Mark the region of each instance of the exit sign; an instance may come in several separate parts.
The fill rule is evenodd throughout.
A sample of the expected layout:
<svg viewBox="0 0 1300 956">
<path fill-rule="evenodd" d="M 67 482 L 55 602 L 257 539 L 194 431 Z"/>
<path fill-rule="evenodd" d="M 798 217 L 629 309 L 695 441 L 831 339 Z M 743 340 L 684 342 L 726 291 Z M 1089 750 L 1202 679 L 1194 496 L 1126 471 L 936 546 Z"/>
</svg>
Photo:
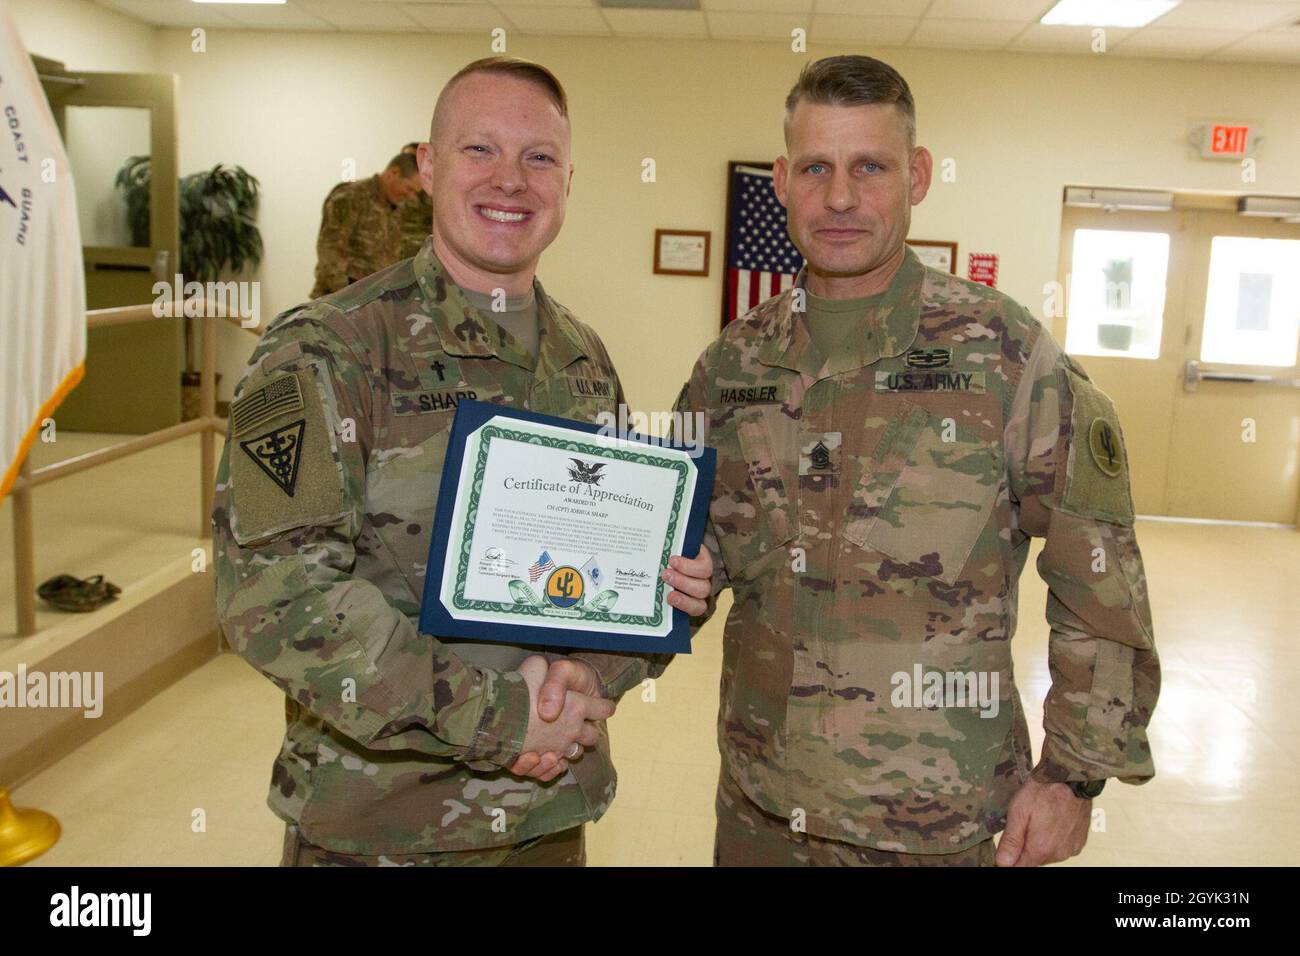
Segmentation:
<svg viewBox="0 0 1300 956">
<path fill-rule="evenodd" d="M 1189 133 L 1189 141 L 1198 148 L 1201 156 L 1208 159 L 1241 159 L 1253 154 L 1260 139 L 1260 132 L 1253 124 L 1238 122 L 1208 122 L 1194 125 Z"/>
<path fill-rule="evenodd" d="M 1210 151 L 1212 155 L 1222 155 L 1235 157 L 1244 156 L 1246 151 L 1249 131 L 1249 126 L 1237 126 L 1215 125 L 1211 127 L 1210 142 Z"/>
</svg>

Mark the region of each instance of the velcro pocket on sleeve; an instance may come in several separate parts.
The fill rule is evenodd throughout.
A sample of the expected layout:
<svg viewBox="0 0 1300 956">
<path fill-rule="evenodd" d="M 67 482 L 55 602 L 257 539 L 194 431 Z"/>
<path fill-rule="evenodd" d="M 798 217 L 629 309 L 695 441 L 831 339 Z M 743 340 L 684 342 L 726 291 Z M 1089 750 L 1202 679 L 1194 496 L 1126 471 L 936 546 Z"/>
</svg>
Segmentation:
<svg viewBox="0 0 1300 956">
<path fill-rule="evenodd" d="M 300 369 L 255 375 L 230 409 L 230 483 L 232 531 L 237 542 L 243 544 L 299 527 L 334 524 L 345 515 L 343 504 L 344 477 L 336 438 L 325 410 L 324 387 L 317 366 L 309 365 Z"/>
<path fill-rule="evenodd" d="M 1062 510 L 1081 516 L 1127 525 L 1134 521 L 1134 508 L 1131 496 L 1127 453 L 1114 405 L 1109 397 L 1086 378 L 1069 369 L 1066 376 L 1072 395 L 1071 434 L 1066 481 L 1061 501 Z"/>
</svg>

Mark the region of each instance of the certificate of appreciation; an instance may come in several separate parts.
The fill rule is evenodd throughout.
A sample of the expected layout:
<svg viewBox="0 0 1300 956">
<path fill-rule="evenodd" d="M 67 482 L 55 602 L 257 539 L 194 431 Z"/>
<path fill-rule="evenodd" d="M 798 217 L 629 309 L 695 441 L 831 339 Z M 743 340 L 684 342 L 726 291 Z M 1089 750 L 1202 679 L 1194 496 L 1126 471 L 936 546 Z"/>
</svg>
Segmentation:
<svg viewBox="0 0 1300 956">
<path fill-rule="evenodd" d="M 665 600 L 671 589 L 659 576 L 672 554 L 698 554 L 715 467 L 713 449 L 696 448 L 695 454 L 655 437 L 620 437 L 592 425 L 465 399 L 458 404 L 449 439 L 430 548 L 419 623 L 422 633 L 531 645 L 553 645 L 614 651 L 690 653 L 689 619 Z"/>
</svg>

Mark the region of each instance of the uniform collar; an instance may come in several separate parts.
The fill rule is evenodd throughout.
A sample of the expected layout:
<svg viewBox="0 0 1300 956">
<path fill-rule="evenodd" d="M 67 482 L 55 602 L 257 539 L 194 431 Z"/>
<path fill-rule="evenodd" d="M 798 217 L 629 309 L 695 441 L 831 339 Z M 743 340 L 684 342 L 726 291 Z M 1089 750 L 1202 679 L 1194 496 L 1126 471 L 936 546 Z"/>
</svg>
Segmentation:
<svg viewBox="0 0 1300 956">
<path fill-rule="evenodd" d="M 857 320 L 852 332 L 823 364 L 811 367 L 823 358 L 810 339 L 805 321 L 799 320 L 792 310 L 794 289 L 806 289 L 807 265 L 801 268 L 791 289 L 785 293 L 777 305 L 776 318 L 758 352 L 758 361 L 766 365 L 785 368 L 820 378 L 871 365 L 880 359 L 899 355 L 914 342 L 919 326 L 921 293 L 926 269 L 910 246 L 905 246 L 904 260 L 877 307 Z"/>
<path fill-rule="evenodd" d="M 445 353 L 462 357 L 495 357 L 545 377 L 588 355 L 587 351 L 571 318 L 548 296 L 539 280 L 534 276 L 533 287 L 538 310 L 539 332 L 539 352 L 536 360 L 509 332 L 471 305 L 458 285 L 448 276 L 444 267 L 433 252 L 430 235 L 412 261 L 415 277 L 435 320 L 433 324 Z"/>
</svg>

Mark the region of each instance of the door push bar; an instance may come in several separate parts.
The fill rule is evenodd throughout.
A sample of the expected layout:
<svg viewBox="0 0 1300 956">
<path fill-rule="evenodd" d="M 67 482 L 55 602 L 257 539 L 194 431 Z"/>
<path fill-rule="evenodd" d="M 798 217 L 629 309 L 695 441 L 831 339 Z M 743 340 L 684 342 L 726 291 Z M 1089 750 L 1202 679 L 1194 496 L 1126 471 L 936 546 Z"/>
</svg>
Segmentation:
<svg viewBox="0 0 1300 956">
<path fill-rule="evenodd" d="M 1201 380 L 1259 384 L 1287 388 L 1300 389 L 1300 378 L 1270 375 L 1221 371 L 1205 368 L 1194 360 L 1189 360 L 1186 365 L 1184 380 L 1185 391 L 1195 391 Z"/>
</svg>

